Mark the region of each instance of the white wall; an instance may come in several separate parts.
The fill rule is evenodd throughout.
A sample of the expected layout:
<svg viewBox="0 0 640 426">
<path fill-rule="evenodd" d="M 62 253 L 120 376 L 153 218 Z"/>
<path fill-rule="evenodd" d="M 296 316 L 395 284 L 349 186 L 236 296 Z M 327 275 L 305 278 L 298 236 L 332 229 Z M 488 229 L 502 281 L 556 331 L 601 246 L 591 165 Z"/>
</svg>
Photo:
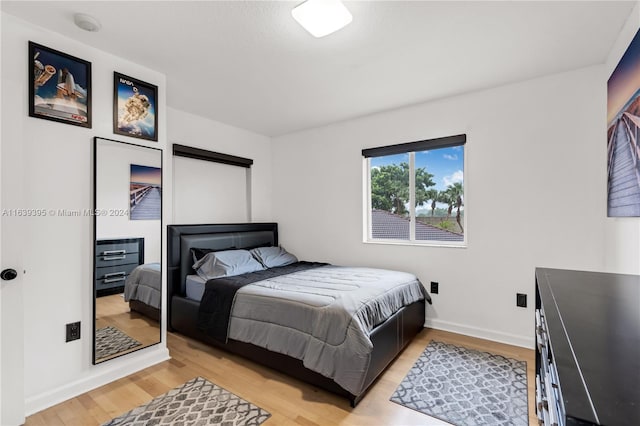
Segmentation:
<svg viewBox="0 0 640 426">
<path fill-rule="evenodd" d="M 605 243 L 604 247 L 605 267 L 607 271 L 622 273 L 640 274 L 640 218 L 634 217 L 627 218 L 607 218 L 605 222 Z M 631 41 L 640 27 L 640 3 L 637 4 L 616 41 L 606 62 L 605 83 L 617 65 Z"/>
<path fill-rule="evenodd" d="M 24 205 L 2 207 L 79 210 L 92 208 L 92 137 L 99 136 L 162 148 L 166 147 L 166 80 L 164 75 L 89 47 L 74 40 L 34 26 L 2 12 L 2 100 L 3 152 L 19 151 L 23 158 L 23 175 L 12 177 L 23 186 Z M 15 318 L 16 324 L 24 324 L 24 390 L 27 415 L 65 399 L 168 358 L 164 329 L 161 344 L 97 366 L 92 365 L 93 292 L 92 287 L 92 250 L 93 232 L 91 216 L 61 217 L 49 215 L 41 218 L 26 219 L 21 224 L 23 231 L 23 264 L 26 271 L 23 281 L 24 316 Z M 27 48 L 30 40 L 92 62 L 93 108 L 93 128 L 89 129 L 28 117 L 28 55 Z M 155 143 L 112 135 L 113 70 L 159 85 L 159 141 Z M 82 321 L 82 339 L 65 344 L 65 323 Z"/>
<path fill-rule="evenodd" d="M 178 110 L 168 107 L 168 131 L 169 151 L 172 144 L 180 144 L 226 154 L 253 159 L 254 162 L 250 169 L 251 179 L 251 216 L 252 222 L 272 221 L 271 208 L 271 138 Z M 191 208 L 198 209 L 200 204 L 204 209 L 212 206 L 207 198 L 210 194 L 202 193 L 202 201 L 194 199 Z M 232 220 L 235 209 L 229 207 L 228 211 L 220 212 L 217 217 L 221 217 L 230 222 L 242 222 L 246 219 Z M 188 181 L 198 181 L 197 166 L 193 170 L 194 175 L 188 177 Z M 174 218 L 172 223 L 177 223 L 186 216 L 188 220 L 196 215 L 184 216 Z M 215 223 L 215 218 L 209 221 L 204 220 L 199 223 Z M 181 195 L 176 194 L 176 202 L 182 199 Z M 174 212 L 179 210 L 178 206 L 174 206 Z M 177 174 L 173 178 L 179 178 Z"/>
<path fill-rule="evenodd" d="M 251 169 L 237 166 L 176 156 L 173 160 L 174 198 L 174 204 L 173 215 L 175 223 L 186 224 L 221 223 L 250 222 L 250 201 L 251 193 L 250 189 Z"/>
<path fill-rule="evenodd" d="M 303 259 L 398 269 L 413 272 L 427 285 L 431 280 L 440 282 L 440 291 L 427 311 L 427 326 L 533 347 L 534 270 L 536 266 L 591 270 L 603 268 L 603 217 L 605 210 L 605 91 L 602 66 L 597 66 L 392 111 L 273 139 L 273 217 L 279 224 L 282 245 Z M 465 183 L 468 248 L 454 248 L 398 246 L 362 243 L 362 148 L 372 147 L 453 135 L 467 133 Z M 515 304 L 517 291 L 528 294 L 528 308 L 518 308 Z"/>
</svg>

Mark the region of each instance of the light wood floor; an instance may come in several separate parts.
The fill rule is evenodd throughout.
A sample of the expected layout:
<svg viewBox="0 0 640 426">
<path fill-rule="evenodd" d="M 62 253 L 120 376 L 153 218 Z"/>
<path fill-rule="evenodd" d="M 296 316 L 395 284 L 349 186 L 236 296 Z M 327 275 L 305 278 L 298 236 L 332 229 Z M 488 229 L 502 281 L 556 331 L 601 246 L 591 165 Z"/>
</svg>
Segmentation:
<svg viewBox="0 0 640 426">
<path fill-rule="evenodd" d="M 125 302 L 122 294 L 112 294 L 114 295 L 103 296 L 96 299 L 96 329 L 112 326 L 122 331 L 143 345 L 104 358 L 97 361 L 102 361 L 158 343 L 160 340 L 160 331 L 159 322 L 151 319 L 135 311 L 131 311 L 127 302 Z"/>
<path fill-rule="evenodd" d="M 27 420 L 26 425 L 61 425 L 86 426 L 100 424 L 143 404 L 194 377 L 201 376 L 255 404 L 269 411 L 273 415 L 264 425 L 424 425 L 447 424 L 389 401 L 390 397 L 430 340 L 436 340 L 526 361 L 528 370 L 529 418 L 530 425 L 538 424 L 533 411 L 534 381 L 534 351 L 522 348 L 431 329 L 424 329 L 380 377 L 356 408 L 351 408 L 347 400 L 333 395 L 266 368 L 177 334 L 168 333 L 168 345 L 172 359 L 111 383 L 31 416 Z"/>
</svg>

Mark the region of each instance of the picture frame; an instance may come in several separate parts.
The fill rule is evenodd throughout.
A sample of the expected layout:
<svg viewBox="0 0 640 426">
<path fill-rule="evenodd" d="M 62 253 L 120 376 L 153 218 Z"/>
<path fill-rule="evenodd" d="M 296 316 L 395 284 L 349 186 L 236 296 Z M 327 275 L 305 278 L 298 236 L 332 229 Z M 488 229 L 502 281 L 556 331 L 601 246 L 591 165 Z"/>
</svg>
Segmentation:
<svg viewBox="0 0 640 426">
<path fill-rule="evenodd" d="M 113 127 L 114 133 L 121 135 L 158 142 L 158 86 L 118 73 L 114 71 Z"/>
<path fill-rule="evenodd" d="M 91 63 L 87 61 L 39 44 L 29 40 L 28 47 L 29 91 L 29 116 L 88 128 L 92 128 L 91 115 L 91 100 L 92 96 L 91 83 Z"/>
<path fill-rule="evenodd" d="M 637 137 L 640 127 L 640 81 L 638 77 L 640 73 L 640 31 L 638 31 L 630 43 L 607 82 L 607 217 L 640 217 L 640 142 Z"/>
<path fill-rule="evenodd" d="M 130 164 L 129 211 L 129 216 L 130 220 L 161 220 L 162 178 L 162 168 L 137 164 Z"/>
</svg>

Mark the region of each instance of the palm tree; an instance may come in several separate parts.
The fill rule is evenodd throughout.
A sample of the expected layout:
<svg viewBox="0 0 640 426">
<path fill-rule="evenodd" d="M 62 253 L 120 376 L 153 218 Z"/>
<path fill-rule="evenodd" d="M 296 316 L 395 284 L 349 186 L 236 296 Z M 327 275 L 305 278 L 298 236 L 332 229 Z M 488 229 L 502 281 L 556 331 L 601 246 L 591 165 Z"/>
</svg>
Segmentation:
<svg viewBox="0 0 640 426">
<path fill-rule="evenodd" d="M 456 197 L 453 192 L 453 187 L 451 184 L 445 191 L 441 191 L 438 201 L 439 201 L 448 205 L 447 214 L 447 219 L 449 219 L 451 215 L 454 206 L 456 202 Z"/>
<path fill-rule="evenodd" d="M 457 210 L 456 215 L 456 220 L 462 232 L 465 232 L 461 222 L 461 214 L 460 210 L 463 205 L 463 186 L 462 182 L 457 182 L 448 186 L 446 192 L 448 193 L 449 205 L 448 215 L 450 216 L 452 210 L 455 205 Z"/>
<path fill-rule="evenodd" d="M 438 190 L 434 189 L 429 189 L 426 193 L 426 198 L 427 200 L 431 200 L 431 210 L 432 210 L 431 215 L 433 218 L 435 210 L 436 206 L 436 202 L 439 201 L 440 193 Z"/>
</svg>

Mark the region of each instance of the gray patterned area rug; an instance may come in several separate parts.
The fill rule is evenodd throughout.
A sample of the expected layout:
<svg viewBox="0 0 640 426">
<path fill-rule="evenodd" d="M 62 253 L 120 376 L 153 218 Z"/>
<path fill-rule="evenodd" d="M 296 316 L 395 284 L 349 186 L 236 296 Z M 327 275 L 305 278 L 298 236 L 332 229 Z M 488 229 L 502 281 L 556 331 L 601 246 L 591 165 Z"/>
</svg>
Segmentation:
<svg viewBox="0 0 640 426">
<path fill-rule="evenodd" d="M 528 425 L 527 381 L 526 362 L 443 343 L 433 341 L 429 344 L 391 397 L 391 401 L 458 426 L 493 425 Z"/>
<path fill-rule="evenodd" d="M 272 415 L 266 411 L 201 377 L 197 377 L 182 385 L 154 399 L 148 403 L 132 410 L 102 425 L 107 426 L 123 425 L 134 426 L 163 426 L 204 425 L 247 426 L 260 425 Z"/>
<path fill-rule="evenodd" d="M 110 326 L 108 326 L 103 328 L 96 330 L 95 354 L 97 359 L 101 359 L 142 345 L 140 342 L 132 338 L 117 328 Z"/>
</svg>

